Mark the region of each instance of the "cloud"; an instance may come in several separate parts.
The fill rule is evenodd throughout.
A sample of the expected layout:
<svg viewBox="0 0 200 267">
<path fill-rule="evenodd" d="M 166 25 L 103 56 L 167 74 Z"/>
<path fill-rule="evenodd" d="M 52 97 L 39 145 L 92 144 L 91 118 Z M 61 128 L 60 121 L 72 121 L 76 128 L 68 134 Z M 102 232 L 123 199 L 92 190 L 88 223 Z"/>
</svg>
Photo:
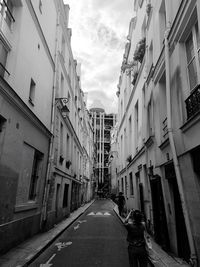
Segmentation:
<svg viewBox="0 0 200 267">
<path fill-rule="evenodd" d="M 82 90 L 88 92 L 88 106 L 94 103 L 95 105 L 95 99 L 102 102 L 104 104 L 106 112 L 117 112 L 117 99 L 116 94 L 121 65 L 125 44 L 127 41 L 126 37 L 128 33 L 128 29 L 130 20 L 133 15 L 133 0 L 117 0 L 113 1 L 101 0 L 63 0 L 70 5 L 70 26 L 72 29 L 72 49 L 74 56 L 82 65 L 81 78 Z"/>
</svg>

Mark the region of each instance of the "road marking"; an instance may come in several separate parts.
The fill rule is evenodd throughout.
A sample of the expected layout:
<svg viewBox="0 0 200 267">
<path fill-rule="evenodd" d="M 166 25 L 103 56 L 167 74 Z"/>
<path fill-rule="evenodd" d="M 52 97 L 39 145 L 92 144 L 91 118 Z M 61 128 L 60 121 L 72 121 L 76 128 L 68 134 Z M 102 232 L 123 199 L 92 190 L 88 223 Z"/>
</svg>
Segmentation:
<svg viewBox="0 0 200 267">
<path fill-rule="evenodd" d="M 104 215 L 100 212 L 97 212 L 96 215 Z"/>
<path fill-rule="evenodd" d="M 57 246 L 58 251 L 59 251 L 64 248 L 71 245 L 73 243 L 70 241 L 66 242 L 59 242 L 54 245 Z"/>
<path fill-rule="evenodd" d="M 96 213 L 92 212 L 88 214 L 88 216 L 92 215 L 96 215 L 94 214 Z"/>
<path fill-rule="evenodd" d="M 96 213 L 92 212 L 86 215 L 89 216 L 109 216 L 112 215 L 108 212 L 98 212 Z"/>
<path fill-rule="evenodd" d="M 46 264 L 49 263 L 50 263 L 50 262 L 56 255 L 57 254 L 53 254 L 50 258 L 46 263 Z"/>
<path fill-rule="evenodd" d="M 88 221 L 86 220 L 81 220 L 83 221 L 79 220 L 78 223 L 81 223 L 79 224 L 86 222 Z"/>
<path fill-rule="evenodd" d="M 53 254 L 45 264 L 40 264 L 40 267 L 49 267 L 53 265 L 53 264 L 50 263 L 50 262 L 56 255 L 57 254 Z"/>
<path fill-rule="evenodd" d="M 112 215 L 108 212 L 105 212 L 104 215 L 108 216 Z"/>
<path fill-rule="evenodd" d="M 75 229 L 73 230 L 76 230 L 80 227 L 79 224 L 73 228 Z"/>
</svg>

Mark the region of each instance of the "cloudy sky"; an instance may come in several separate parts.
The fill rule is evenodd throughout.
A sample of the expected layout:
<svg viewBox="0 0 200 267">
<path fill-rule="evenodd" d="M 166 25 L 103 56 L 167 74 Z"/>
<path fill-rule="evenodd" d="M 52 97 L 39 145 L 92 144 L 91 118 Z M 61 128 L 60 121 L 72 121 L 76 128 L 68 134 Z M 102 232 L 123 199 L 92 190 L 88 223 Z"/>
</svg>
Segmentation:
<svg viewBox="0 0 200 267">
<path fill-rule="evenodd" d="M 84 92 L 88 92 L 88 99 L 87 104 L 88 108 L 94 107 L 104 107 L 106 113 L 117 112 L 117 99 L 116 92 L 120 73 L 120 69 L 124 51 L 125 44 L 127 40 L 128 31 L 130 19 L 133 15 L 133 0 L 64 0 L 64 3 L 70 4 L 70 12 L 69 27 L 72 28 L 72 49 L 74 57 L 77 61 L 81 63 L 81 79 L 82 89 Z"/>
</svg>

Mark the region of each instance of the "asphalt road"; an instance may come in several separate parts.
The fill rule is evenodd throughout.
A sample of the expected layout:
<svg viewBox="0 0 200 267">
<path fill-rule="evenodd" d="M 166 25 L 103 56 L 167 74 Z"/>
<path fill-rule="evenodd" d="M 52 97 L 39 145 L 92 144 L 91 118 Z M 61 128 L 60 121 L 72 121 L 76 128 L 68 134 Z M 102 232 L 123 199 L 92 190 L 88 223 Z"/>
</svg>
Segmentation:
<svg viewBox="0 0 200 267">
<path fill-rule="evenodd" d="M 97 200 L 91 205 L 89 209 L 72 224 L 50 247 L 46 250 L 29 266 L 36 267 L 47 267 L 51 266 L 62 267 L 116 267 L 129 267 L 126 238 L 127 232 L 117 216 L 113 210 L 113 203 L 108 200 Z"/>
</svg>

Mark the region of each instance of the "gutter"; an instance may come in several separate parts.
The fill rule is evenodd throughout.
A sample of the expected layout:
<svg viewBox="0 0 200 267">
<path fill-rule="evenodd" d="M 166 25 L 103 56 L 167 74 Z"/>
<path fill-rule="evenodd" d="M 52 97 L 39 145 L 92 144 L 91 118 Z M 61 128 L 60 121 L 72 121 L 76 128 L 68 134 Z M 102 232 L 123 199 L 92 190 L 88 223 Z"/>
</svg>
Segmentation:
<svg viewBox="0 0 200 267">
<path fill-rule="evenodd" d="M 51 120 L 51 126 L 50 130 L 52 135 L 50 140 L 49 149 L 49 153 L 47 169 L 46 177 L 44 194 L 43 201 L 42 209 L 41 222 L 41 228 L 43 228 L 44 224 L 47 220 L 47 209 L 48 201 L 50 186 L 51 175 L 52 165 L 54 157 L 53 147 L 54 143 L 54 138 L 55 118 L 55 110 L 56 106 L 55 104 L 56 84 L 57 65 L 58 53 L 57 55 L 58 47 L 58 37 L 59 17 L 60 13 L 59 9 L 57 14 L 56 31 L 55 50 L 55 59 L 54 68 L 53 85 L 52 101 Z"/>
</svg>

